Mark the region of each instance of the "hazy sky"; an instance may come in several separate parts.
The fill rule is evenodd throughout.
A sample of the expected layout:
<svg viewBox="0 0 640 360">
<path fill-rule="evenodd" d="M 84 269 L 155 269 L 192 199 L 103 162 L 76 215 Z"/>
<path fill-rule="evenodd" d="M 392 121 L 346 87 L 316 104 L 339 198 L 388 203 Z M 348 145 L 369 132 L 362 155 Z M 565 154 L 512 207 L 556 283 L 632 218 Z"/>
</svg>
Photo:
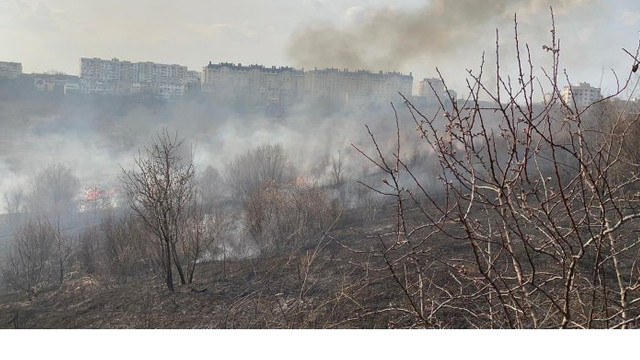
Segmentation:
<svg viewBox="0 0 640 360">
<path fill-rule="evenodd" d="M 640 3 L 636 0 L 499 0 L 487 1 L 465 0 L 270 0 L 113 0 L 105 1 L 83 0 L 0 0 L 0 61 L 21 62 L 26 73 L 55 70 L 78 75 L 80 57 L 120 58 L 124 60 L 182 64 L 199 72 L 208 61 L 223 61 L 297 67 L 330 66 L 413 72 L 416 80 L 433 76 L 437 65 L 456 86 L 463 86 L 464 69 L 477 68 L 483 50 L 492 52 L 496 27 L 500 30 L 503 48 L 512 48 L 513 14 L 518 12 L 522 41 L 530 43 L 535 59 L 544 55 L 541 49 L 549 40 L 549 5 L 553 3 L 563 56 L 562 66 L 568 69 L 573 81 L 588 81 L 597 86 L 601 81 L 605 92 L 613 90 L 614 83 L 608 69 L 613 68 L 621 75 L 628 71 L 632 62 L 620 48 L 635 50 L 640 34 Z M 541 60 L 539 66 L 547 65 Z"/>
</svg>

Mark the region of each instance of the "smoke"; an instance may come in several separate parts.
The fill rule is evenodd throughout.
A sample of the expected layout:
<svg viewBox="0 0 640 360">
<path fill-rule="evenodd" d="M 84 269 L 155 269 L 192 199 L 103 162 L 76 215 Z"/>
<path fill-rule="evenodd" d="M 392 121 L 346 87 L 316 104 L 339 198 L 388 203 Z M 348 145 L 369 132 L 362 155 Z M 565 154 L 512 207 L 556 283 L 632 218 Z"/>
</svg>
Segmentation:
<svg viewBox="0 0 640 360">
<path fill-rule="evenodd" d="M 538 42 L 536 49 L 549 42 L 550 8 L 552 4 L 557 21 L 560 17 L 568 29 L 574 21 L 583 24 L 587 15 L 600 12 L 604 9 L 594 0 L 569 0 L 559 1 L 537 0 L 496 0 L 486 1 L 464 0 L 433 0 L 416 9 L 389 7 L 365 8 L 350 12 L 352 21 L 344 25 L 321 23 L 312 24 L 293 34 L 288 45 L 288 55 L 296 66 L 305 68 L 324 67 L 395 71 L 425 71 L 427 77 L 435 75 L 434 68 L 455 64 L 457 73 L 463 73 L 466 68 L 476 68 L 483 51 L 492 52 L 495 42 L 495 29 L 508 30 L 510 39 L 513 29 L 514 14 L 518 15 L 521 34 L 529 41 Z M 563 35 L 573 36 L 574 30 Z"/>
<path fill-rule="evenodd" d="M 206 100 L 186 100 L 168 104 L 158 104 L 112 99 L 102 102 L 97 100 L 14 103 L 0 103 L 0 195 L 22 186 L 39 171 L 54 163 L 64 164 L 73 170 L 84 186 L 115 183 L 122 167 L 129 170 L 138 150 L 150 142 L 152 135 L 163 128 L 175 129 L 194 149 L 195 160 L 198 170 L 210 165 L 221 171 L 236 156 L 265 143 L 282 144 L 293 163 L 303 175 L 322 175 L 328 166 L 327 159 L 341 151 L 352 173 L 362 173 L 366 163 L 359 154 L 354 154 L 349 144 L 371 144 L 363 125 L 367 122 L 378 134 L 389 133 L 393 114 L 391 110 L 364 114 L 324 113 L 302 105 L 292 109 L 286 118 L 276 119 L 238 113 Z M 297 67 L 330 67 L 378 70 L 414 70 L 413 64 L 420 63 L 423 67 L 449 66 L 459 73 L 478 64 L 481 52 L 493 48 L 496 28 L 513 30 L 513 14 L 517 13 L 522 35 L 544 44 L 548 43 L 550 23 L 549 10 L 550 0 L 499 0 L 487 1 L 459 0 L 434 0 L 412 10 L 393 7 L 350 9 L 350 23 L 345 25 L 313 24 L 293 34 L 287 51 Z M 560 35 L 569 34 L 573 23 L 603 9 L 596 0 L 552 1 Z M 569 61 L 584 62 L 579 51 L 567 55 Z M 513 39 L 507 35 L 500 37 L 509 42 Z M 463 88 L 452 87 L 461 94 Z M 598 50 L 594 45 L 589 52 Z M 424 76 L 434 76 L 424 71 Z"/>
<path fill-rule="evenodd" d="M 133 168 L 133 159 L 152 142 L 153 135 L 165 128 L 175 132 L 192 148 L 197 171 L 203 171 L 210 165 L 222 173 L 235 157 L 263 144 L 279 144 L 283 146 L 291 163 L 300 175 L 318 178 L 327 175 L 329 158 L 340 152 L 353 164 L 363 163 L 365 159 L 350 151 L 350 144 L 369 144 L 364 123 L 381 132 L 392 124 L 393 113 L 390 107 L 374 114 L 337 112 L 330 114 L 319 114 L 302 103 L 285 118 L 272 118 L 259 114 L 244 114 L 221 107 L 206 99 L 186 99 L 170 103 L 149 103 L 112 98 L 100 101 L 88 99 L 66 99 L 29 101 L 33 106 L 21 106 L 19 101 L 0 101 L 7 116 L 0 139 L 0 203 L 3 196 L 18 188 L 29 190 L 30 179 L 44 169 L 54 164 L 61 164 L 71 169 L 74 175 L 80 179 L 82 189 L 100 185 L 104 189 L 118 189 L 121 167 L 127 170 Z M 360 165 L 353 166 L 360 170 Z"/>
</svg>

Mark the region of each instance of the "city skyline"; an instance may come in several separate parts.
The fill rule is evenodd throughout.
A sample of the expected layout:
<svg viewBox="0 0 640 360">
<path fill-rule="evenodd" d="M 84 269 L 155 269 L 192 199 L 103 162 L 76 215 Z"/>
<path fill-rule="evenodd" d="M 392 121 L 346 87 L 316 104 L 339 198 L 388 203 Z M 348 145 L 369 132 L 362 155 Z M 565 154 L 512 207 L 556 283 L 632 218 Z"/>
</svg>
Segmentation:
<svg viewBox="0 0 640 360">
<path fill-rule="evenodd" d="M 41 73 L 53 70 L 79 76 L 79 57 L 113 58 L 182 65 L 199 72 L 208 61 L 285 66 L 299 68 L 324 67 L 411 72 L 418 78 L 434 76 L 437 66 L 453 88 L 464 88 L 466 69 L 477 69 L 484 50 L 490 65 L 495 41 L 495 29 L 499 29 L 502 49 L 509 52 L 513 47 L 513 14 L 518 13 L 520 41 L 529 43 L 536 68 L 548 67 L 542 45 L 549 43 L 550 16 L 548 6 L 553 3 L 546 0 L 482 2 L 482 10 L 474 1 L 376 1 L 284 0 L 265 2 L 246 0 L 232 2 L 194 0 L 180 5 L 167 1 L 101 2 L 6 0 L 0 3 L 0 32 L 3 42 L 0 52 L 0 60 L 21 62 L 25 73 Z M 640 5 L 632 1 L 553 1 L 558 36 L 561 40 L 561 68 L 567 68 L 572 82 L 587 81 L 600 86 L 606 95 L 615 89 L 615 80 L 609 68 L 624 76 L 633 63 L 621 48 L 636 50 L 640 25 Z M 434 23 L 429 27 L 420 28 L 421 23 Z M 372 24 L 379 25 L 379 34 L 372 28 Z M 340 39 L 348 43 L 341 48 Z"/>
</svg>

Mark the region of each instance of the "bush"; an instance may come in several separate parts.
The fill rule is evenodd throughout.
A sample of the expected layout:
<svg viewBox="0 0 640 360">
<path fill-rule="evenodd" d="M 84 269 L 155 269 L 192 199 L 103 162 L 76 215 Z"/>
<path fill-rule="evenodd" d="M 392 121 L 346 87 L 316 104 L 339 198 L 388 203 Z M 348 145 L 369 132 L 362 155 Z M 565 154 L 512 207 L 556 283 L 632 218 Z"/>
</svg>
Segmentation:
<svg viewBox="0 0 640 360">
<path fill-rule="evenodd" d="M 285 247 L 300 246 L 313 237 L 323 233 L 329 226 L 334 214 L 331 204 L 325 191 L 319 187 L 302 182 L 281 184 L 273 181 L 266 181 L 259 188 L 248 197 L 244 203 L 245 222 L 249 233 L 262 249 L 267 249 L 271 248 L 280 249 Z"/>
</svg>

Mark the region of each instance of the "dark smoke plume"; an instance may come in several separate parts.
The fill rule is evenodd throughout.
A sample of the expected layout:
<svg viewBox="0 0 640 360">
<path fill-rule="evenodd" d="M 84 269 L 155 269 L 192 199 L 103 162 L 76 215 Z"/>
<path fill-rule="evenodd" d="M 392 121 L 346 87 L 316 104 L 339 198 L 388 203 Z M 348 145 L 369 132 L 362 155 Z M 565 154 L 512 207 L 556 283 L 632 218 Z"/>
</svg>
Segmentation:
<svg viewBox="0 0 640 360">
<path fill-rule="evenodd" d="M 319 67 L 331 67 L 355 69 L 384 70 L 405 70 L 404 66 L 408 61 L 425 58 L 430 62 L 456 59 L 461 55 L 469 52 L 464 49 L 470 47 L 475 50 L 479 43 L 491 46 L 495 29 L 512 21 L 515 13 L 526 22 L 541 22 L 549 24 L 549 6 L 553 5 L 556 14 L 562 14 L 593 1 L 587 0 L 548 1 L 544 0 L 497 0 L 487 1 L 465 0 L 433 0 L 427 2 L 421 8 L 410 10 L 385 7 L 365 10 L 363 14 L 357 18 L 356 22 L 342 27 L 331 24 L 315 24 L 297 33 L 293 34 L 288 49 L 288 54 L 296 66 L 308 68 Z"/>
</svg>

